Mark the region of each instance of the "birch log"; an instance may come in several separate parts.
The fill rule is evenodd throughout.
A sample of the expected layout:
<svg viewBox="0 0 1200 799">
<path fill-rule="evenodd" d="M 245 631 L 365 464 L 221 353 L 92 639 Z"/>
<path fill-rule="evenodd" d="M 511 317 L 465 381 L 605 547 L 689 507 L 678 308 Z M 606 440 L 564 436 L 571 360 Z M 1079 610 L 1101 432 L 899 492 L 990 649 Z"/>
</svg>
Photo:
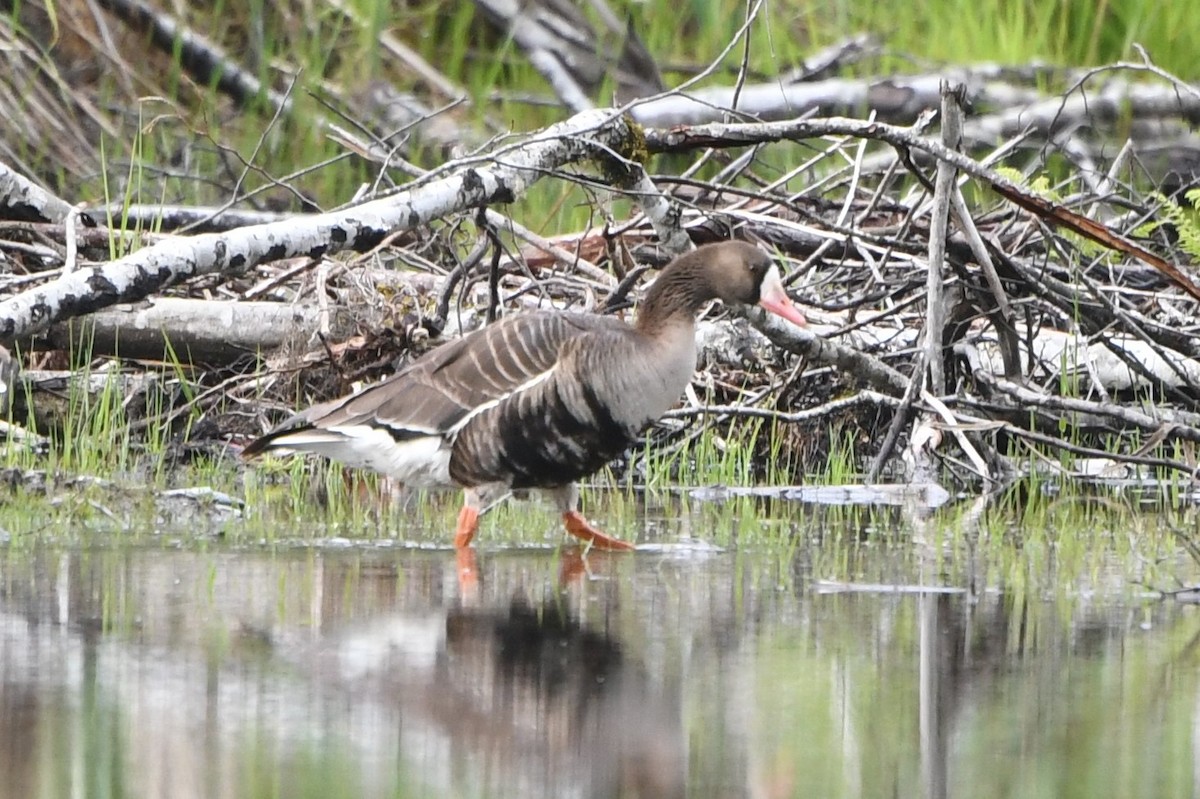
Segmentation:
<svg viewBox="0 0 1200 799">
<path fill-rule="evenodd" d="M 472 161 L 444 177 L 384 198 L 337 211 L 216 233 L 167 240 L 120 259 L 77 270 L 0 303 L 0 344 L 42 331 L 57 321 L 102 309 L 116 303 L 138 301 L 180 280 L 213 273 L 233 277 L 263 262 L 306 255 L 315 258 L 345 250 L 369 251 L 392 233 L 413 228 L 449 214 L 495 203 L 511 203 L 540 178 L 568 163 L 632 150 L 631 130 L 627 122 L 610 111 L 591 110 L 554 125 L 513 146 L 491 155 L 486 162 Z"/>
<path fill-rule="evenodd" d="M 0 163 L 0 219 L 37 222 L 63 223 L 72 207 L 67 203 L 13 170 L 5 164 Z"/>
<path fill-rule="evenodd" d="M 294 304 L 274 302 L 244 302 L 165 297 L 138 304 L 121 304 L 74 321 L 52 327 L 44 338 L 51 347 L 68 349 L 73 341 L 87 341 L 93 356 L 109 355 L 138 360 L 174 360 L 192 364 L 225 365 L 245 356 L 272 350 L 295 340 L 307 345 L 321 325 L 321 308 L 316 304 Z M 339 318 L 336 326 L 343 334 L 351 328 L 348 311 L 341 305 L 332 308 Z"/>
</svg>

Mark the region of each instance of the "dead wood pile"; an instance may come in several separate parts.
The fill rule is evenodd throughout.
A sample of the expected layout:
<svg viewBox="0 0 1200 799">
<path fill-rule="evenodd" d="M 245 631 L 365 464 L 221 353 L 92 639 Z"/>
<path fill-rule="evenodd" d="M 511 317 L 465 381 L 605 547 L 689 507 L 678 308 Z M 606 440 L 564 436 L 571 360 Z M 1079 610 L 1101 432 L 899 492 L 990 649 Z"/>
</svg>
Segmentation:
<svg viewBox="0 0 1200 799">
<path fill-rule="evenodd" d="M 434 106 L 461 103 L 465 93 L 396 40 L 380 41 L 426 89 L 420 100 L 378 87 L 358 134 L 332 117 L 315 123 L 379 176 L 374 187 L 335 210 L 277 211 L 233 179 L 220 206 L 74 204 L 57 196 L 100 163 L 87 146 L 96 130 L 121 123 L 101 113 L 88 83 L 69 83 L 39 47 L 38 4 L 24 4 L 24 25 L 0 24 L 11 83 L 0 95 L 0 114 L 15 122 L 0 135 L 0 337 L 16 353 L 30 392 L 5 372 L 5 396 L 49 419 L 56 394 L 37 391 L 43 381 L 68 379 L 82 341 L 108 370 L 163 377 L 130 381 L 131 391 L 165 391 L 140 425 L 191 418 L 190 433 L 236 443 L 301 402 L 323 399 L 387 374 L 415 353 L 506 312 L 546 306 L 626 314 L 657 266 L 696 243 L 737 235 L 771 246 L 786 264 L 787 282 L 813 323 L 806 331 L 754 313 L 741 319 L 715 308 L 702 324 L 702 370 L 681 405 L 650 432 L 662 454 L 715 427 L 725 439 L 764 424 L 757 443 L 764 457 L 789 457 L 797 479 L 849 438 L 866 479 L 998 482 L 1033 466 L 1102 476 L 1195 471 L 1194 443 L 1200 439 L 1199 285 L 1191 277 L 1200 223 L 1184 195 L 1200 162 L 1200 91 L 1143 61 L 1094 72 L 981 66 L 867 80 L 847 76 L 846 65 L 867 59 L 875 45 L 864 37 L 815 55 L 805 68 L 756 83 L 743 74 L 721 86 L 714 67 L 666 92 L 652 57 L 615 16 L 578 42 L 546 19 L 575 7 L 478 1 L 487 21 L 510 34 L 572 115 L 547 128 L 508 138 L 444 123 Z M 148 31 L 167 52 L 181 40 L 194 86 L 214 85 L 235 111 L 259 96 L 286 118 L 292 102 L 284 88 L 260 86 L 232 57 L 162 12 L 137 0 L 102 0 L 103 14 L 61 5 L 70 46 L 56 57 L 106 59 L 133 32 Z M 526 194 L 567 182 L 595 209 L 589 228 L 545 237 L 512 209 Z M 438 146 L 444 162 L 427 170 L 406 159 L 417 141 Z M 613 77 L 620 108 L 596 106 L 604 76 Z M 368 131 L 409 126 L 410 140 L 375 138 Z M 45 180 L 47 159 L 59 164 L 60 185 Z M 63 118 L 77 122 L 66 135 L 46 135 Z M 271 181 L 272 191 L 290 191 L 287 179 Z"/>
</svg>

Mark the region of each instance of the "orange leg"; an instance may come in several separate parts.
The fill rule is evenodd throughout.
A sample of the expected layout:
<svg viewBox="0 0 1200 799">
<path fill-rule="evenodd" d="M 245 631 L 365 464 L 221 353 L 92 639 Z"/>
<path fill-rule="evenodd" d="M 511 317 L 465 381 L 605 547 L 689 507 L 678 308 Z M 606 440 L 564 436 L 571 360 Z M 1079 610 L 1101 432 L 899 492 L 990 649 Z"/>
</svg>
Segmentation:
<svg viewBox="0 0 1200 799">
<path fill-rule="evenodd" d="M 478 529 L 479 523 L 479 510 L 465 505 L 460 511 L 456 531 L 454 543 L 455 548 L 460 550 L 469 547 Z"/>
<path fill-rule="evenodd" d="M 478 595 L 478 573 L 474 549 L 469 546 L 479 526 L 479 512 L 475 508 L 464 506 L 460 511 L 455 537 L 456 563 L 460 594 L 465 600 Z"/>
<path fill-rule="evenodd" d="M 475 549 L 468 547 L 461 547 L 456 550 L 456 567 L 461 599 L 467 602 L 471 602 L 478 598 L 478 586 L 479 580 Z"/>
<path fill-rule="evenodd" d="M 579 547 L 571 546 L 560 551 L 559 577 L 559 587 L 563 588 L 569 585 L 577 583 L 588 573 L 588 565 Z"/>
<path fill-rule="evenodd" d="M 589 543 L 595 548 L 600 550 L 621 551 L 635 550 L 635 545 L 610 536 L 592 527 L 579 511 L 575 510 L 563 512 L 563 518 L 566 530 L 569 534 Z"/>
</svg>

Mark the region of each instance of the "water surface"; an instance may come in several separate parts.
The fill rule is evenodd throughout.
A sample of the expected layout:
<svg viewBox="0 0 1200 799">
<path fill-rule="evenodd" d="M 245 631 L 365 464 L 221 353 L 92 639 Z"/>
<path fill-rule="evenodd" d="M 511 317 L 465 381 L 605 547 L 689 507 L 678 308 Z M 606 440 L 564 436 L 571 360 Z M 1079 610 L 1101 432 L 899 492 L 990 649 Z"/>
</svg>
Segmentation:
<svg viewBox="0 0 1200 799">
<path fill-rule="evenodd" d="M 239 541 L 107 536 L 82 545 L 15 536 L 0 552 L 0 795 L 15 797 L 1010 797 L 1194 796 L 1200 794 L 1200 618 L 1193 606 L 1154 598 L 1129 564 L 1153 565 L 1153 580 L 1196 577 L 1189 560 L 1161 541 L 1146 545 L 1136 515 L 1119 514 L 1067 543 L 1049 526 L 1013 541 L 1019 526 L 966 523 L 952 511 L 915 524 L 900 513 L 836 516 L 782 503 L 756 509 L 787 534 L 784 544 L 741 544 L 719 525 L 747 523 L 714 506 L 649 510 L 631 522 L 652 545 L 636 554 L 579 556 L 578 550 L 503 546 L 484 538 L 469 581 L 451 550 L 319 537 L 270 546 Z"/>
</svg>

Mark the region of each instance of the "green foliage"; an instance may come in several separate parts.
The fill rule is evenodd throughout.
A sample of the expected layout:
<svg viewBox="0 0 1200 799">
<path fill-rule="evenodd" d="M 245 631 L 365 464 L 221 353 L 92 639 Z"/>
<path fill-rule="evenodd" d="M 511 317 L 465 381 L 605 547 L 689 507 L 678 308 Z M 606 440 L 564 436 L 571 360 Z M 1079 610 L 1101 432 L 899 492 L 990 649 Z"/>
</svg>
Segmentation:
<svg viewBox="0 0 1200 799">
<path fill-rule="evenodd" d="M 833 428 L 829 432 L 830 449 L 824 472 L 818 475 L 817 481 L 829 485 L 845 485 L 859 481 L 855 445 L 855 435 L 853 431 L 841 428 Z"/>
<path fill-rule="evenodd" d="M 1187 0 L 1049 3 L 1032 0 L 938 0 L 929 3 L 905 5 L 900 14 L 894 5 L 848 0 L 830 0 L 805 5 L 808 34 L 821 43 L 832 33 L 865 30 L 880 34 L 898 54 L 917 53 L 931 61 L 963 63 L 994 61 L 1023 64 L 1035 60 L 1069 66 L 1096 65 L 1123 60 L 1137 60 L 1132 50 L 1134 43 L 1144 45 L 1159 65 L 1192 79 L 1197 76 L 1195 60 L 1188 53 L 1183 32 L 1197 30 L 1194 8 Z M 902 55 L 895 56 L 896 67 L 912 68 Z M 786 3 L 794 10 L 799 3 Z M 792 19 L 805 12 L 797 10 Z"/>
<path fill-rule="evenodd" d="M 1151 198 L 1159 204 L 1160 219 L 1148 223 L 1139 227 L 1134 233 L 1139 236 L 1146 236 L 1166 223 L 1174 227 L 1179 249 L 1186 253 L 1193 259 L 1200 259 L 1200 189 L 1193 188 L 1185 192 L 1184 197 L 1190 207 L 1182 206 L 1159 192 L 1151 193 Z"/>
<path fill-rule="evenodd" d="M 1033 193 L 1038 195 L 1052 202 L 1061 202 L 1062 197 L 1053 187 L 1048 175 L 1042 174 L 1037 175 L 1031 180 L 1027 179 L 1024 173 L 1016 168 L 1003 165 L 996 165 L 993 170 L 1003 177 Z"/>
<path fill-rule="evenodd" d="M 732 418 L 705 425 L 678 442 L 662 443 L 649 438 L 639 455 L 643 467 L 645 486 L 649 489 L 671 486 L 722 486 L 781 485 L 792 481 L 793 465 L 785 449 L 783 427 L 774 422 L 759 418 Z"/>
<path fill-rule="evenodd" d="M 187 413 L 180 427 L 168 423 L 167 381 L 151 372 L 141 376 L 137 383 L 137 399 L 146 401 L 134 419 L 130 414 L 130 385 L 115 361 L 103 362 L 92 360 L 90 341 L 79 337 L 72 348 L 71 377 L 57 411 L 51 412 L 42 401 L 38 417 L 32 412 L 37 398 L 25 398 L 26 417 L 15 419 L 22 427 L 45 436 L 49 443 L 46 451 L 13 443 L 6 447 L 4 466 L 24 472 L 39 471 L 47 474 L 47 491 L 22 498 L 11 510 L 24 519 L 15 525 L 18 530 L 26 523 L 45 524 L 49 530 L 74 535 L 86 529 L 124 533 L 135 527 L 152 533 L 156 525 L 153 492 L 178 484 L 205 485 L 221 491 L 235 491 L 236 476 L 227 463 L 217 464 L 201 459 L 189 470 L 172 469 L 165 456 L 169 447 L 191 422 Z M 175 374 L 185 394 L 190 390 L 183 365 L 169 358 L 166 369 Z M 81 481 L 65 493 L 59 482 L 69 480 Z"/>
<path fill-rule="evenodd" d="M 259 2 L 186 7 L 184 23 L 215 40 L 273 88 L 284 91 L 292 78 L 291 111 L 277 119 L 265 103 L 231 119 L 215 91 L 199 91 L 184 80 L 178 49 L 156 92 L 140 106 L 136 136 L 100 137 L 107 154 L 105 170 L 118 169 L 127 176 L 126 199 L 207 202 L 226 201 L 230 177 L 236 175 L 243 192 L 263 188 L 307 165 L 322 164 L 342 151 L 309 120 L 328 111 L 319 101 L 334 87 L 347 101 L 378 80 L 402 91 L 416 88 L 416 77 L 379 44 L 384 34 L 403 40 L 469 94 L 471 105 L 454 110 L 466 126 L 478 129 L 487 117 L 518 133 L 561 119 L 561 108 L 528 100 L 549 95 L 549 87 L 510 39 L 487 29 L 471 4 L 417 3 L 397 6 L 376 0 L 351 0 L 347 13 L 332 7 L 296 9 Z M 766 3 L 748 31 L 748 50 L 739 43 L 730 49 L 709 82 L 728 83 L 745 58 L 754 76 L 775 76 L 800 63 L 814 50 L 862 30 L 880 35 L 891 55 L 862 64 L 861 71 L 914 71 L 908 52 L 935 62 L 994 61 L 1023 64 L 1035 59 L 1073 66 L 1133 60 L 1132 43 L 1141 43 L 1160 65 L 1188 79 L 1198 76 L 1186 33 L 1200 25 L 1186 0 L 1059 4 L 1017 0 L 942 0 L 897 12 L 891 6 L 859 0 Z M 663 68 L 667 85 L 674 87 L 717 58 L 746 17 L 747 5 L 740 0 L 685 3 L 668 15 L 652 3 L 613 2 L 619 16 L 626 15 Z M 549 235 L 592 222 L 583 193 L 559 185 L 538 187 L 511 210 L 525 223 Z M 362 182 L 374 180 L 374 168 L 357 159 L 344 159 L 288 182 L 326 207 L 345 202 Z M 186 149 L 189 168 L 184 174 L 167 166 Z M 146 168 L 153 165 L 161 185 L 148 192 Z"/>
</svg>

